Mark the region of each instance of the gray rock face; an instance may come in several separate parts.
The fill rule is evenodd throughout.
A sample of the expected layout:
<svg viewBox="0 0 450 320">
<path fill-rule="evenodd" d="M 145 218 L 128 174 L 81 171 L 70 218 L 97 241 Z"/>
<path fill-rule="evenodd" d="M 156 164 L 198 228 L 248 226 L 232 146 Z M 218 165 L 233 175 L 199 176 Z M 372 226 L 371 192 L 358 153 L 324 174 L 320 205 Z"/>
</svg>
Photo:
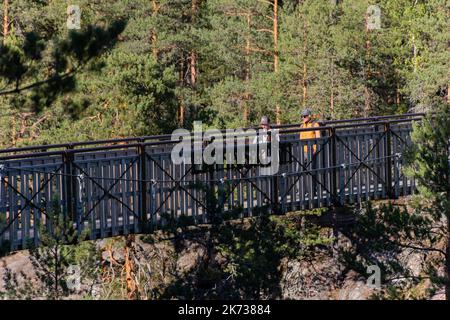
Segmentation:
<svg viewBox="0 0 450 320">
<path fill-rule="evenodd" d="M 339 272 L 332 260 L 324 257 L 318 261 L 300 261 L 296 260 L 290 261 L 285 261 L 285 267 L 283 271 L 282 283 L 281 283 L 283 299 L 309 299 L 314 300 L 321 299 L 329 299 L 332 291 L 336 287 L 335 280 L 338 276 Z"/>
<path fill-rule="evenodd" d="M 184 249 L 180 253 L 176 262 L 176 268 L 177 272 L 182 273 L 187 273 L 191 271 L 197 267 L 206 253 L 205 247 L 197 243 L 193 242 L 186 241 Z"/>
<path fill-rule="evenodd" d="M 33 267 L 30 260 L 28 251 L 24 250 L 25 251 L 19 251 L 12 254 L 6 257 L 0 258 L 0 290 L 4 288 L 4 278 L 6 270 L 5 271 L 5 266 L 11 270 L 18 275 L 23 272 L 26 276 L 33 277 L 34 274 Z"/>
<path fill-rule="evenodd" d="M 354 272 L 350 272 L 346 275 L 346 279 L 343 282 L 341 287 L 337 292 L 337 300 L 365 300 L 369 299 L 372 294 L 374 293 L 375 289 L 369 286 L 364 279 L 359 278 Z"/>
<path fill-rule="evenodd" d="M 330 257 L 322 257 L 316 261 L 287 261 L 282 282 L 282 299 L 307 300 L 326 300 L 330 299 L 347 300 L 365 300 L 370 298 L 374 291 L 374 289 L 366 284 L 366 279 L 358 278 L 355 272 L 348 273 L 342 278 L 339 264 Z"/>
<path fill-rule="evenodd" d="M 366 280 L 352 271 L 343 271 L 346 269 L 328 251 L 319 253 L 308 259 L 289 259 L 285 258 L 280 262 L 279 269 L 281 273 L 280 287 L 281 291 L 280 299 L 308 300 L 327 299 L 350 300 L 359 300 L 370 299 L 377 290 L 366 284 Z M 134 246 L 135 257 L 143 266 L 143 272 L 147 272 L 150 278 L 148 285 L 157 290 L 170 286 L 178 275 L 194 275 L 205 260 L 207 253 L 206 247 L 201 243 L 184 239 L 177 249 L 174 241 L 157 241 L 151 244 L 143 241 L 141 237 L 137 236 Z M 0 292 L 4 287 L 5 265 L 16 274 L 23 272 L 34 281 L 36 281 L 33 268 L 27 251 L 21 251 L 0 259 Z M 425 256 L 410 252 L 405 249 L 403 263 L 411 268 L 414 274 L 419 274 Z M 120 244 L 112 247 L 110 251 L 102 251 L 102 259 L 107 262 L 111 260 L 111 253 L 114 260 L 121 264 L 124 260 L 124 247 L 119 240 Z M 209 264 L 220 271 L 220 267 L 227 264 L 226 258 L 213 251 Z M 438 290 L 430 299 L 444 299 L 444 293 Z M 84 296 L 80 294 L 69 297 L 71 299 L 78 299 Z M 345 241 L 339 241 L 340 245 L 348 247 L 349 243 Z M 108 244 L 104 242 L 96 245 L 101 248 Z"/>
</svg>

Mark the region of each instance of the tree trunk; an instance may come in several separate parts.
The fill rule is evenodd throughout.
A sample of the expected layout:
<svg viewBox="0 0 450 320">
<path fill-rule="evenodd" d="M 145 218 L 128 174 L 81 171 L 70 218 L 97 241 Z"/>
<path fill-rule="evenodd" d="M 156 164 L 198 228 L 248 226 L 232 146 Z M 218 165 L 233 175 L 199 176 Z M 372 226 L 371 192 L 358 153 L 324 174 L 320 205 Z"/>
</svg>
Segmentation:
<svg viewBox="0 0 450 320">
<path fill-rule="evenodd" d="M 58 257 L 59 259 L 59 254 L 58 250 L 59 246 L 57 244 L 55 247 L 54 257 L 55 259 L 55 271 L 54 269 L 55 275 L 54 292 L 54 298 L 55 300 L 59 300 L 59 280 L 60 282 L 59 275 L 59 262 L 60 264 Z"/>
<path fill-rule="evenodd" d="M 445 260 L 446 258 L 445 269 L 446 276 L 445 293 L 445 298 L 446 300 L 450 300 L 450 217 L 447 217 L 447 234 L 448 232 L 447 238 L 446 251 L 446 255 Z"/>
<path fill-rule="evenodd" d="M 447 103 L 450 103 L 450 82 L 447 87 Z M 448 42 L 447 51 L 450 52 L 450 42 Z M 448 74 L 450 74 L 450 66 L 448 69 Z"/>
<path fill-rule="evenodd" d="M 158 56 L 157 41 L 157 33 L 156 28 L 153 28 L 151 32 L 152 53 L 152 54 L 156 62 Z M 153 20 L 155 20 L 159 8 L 156 1 L 157 0 L 152 0 L 152 12 Z"/>
<path fill-rule="evenodd" d="M 330 112 L 332 119 L 334 116 L 334 75 L 332 71 L 331 83 L 330 103 Z M 331 66 L 332 68 L 334 67 L 332 66 Z"/>
<path fill-rule="evenodd" d="M 181 98 L 179 104 L 179 108 L 178 121 L 181 126 L 185 125 L 184 124 L 185 118 L 185 107 L 184 100 L 185 99 Z"/>
<path fill-rule="evenodd" d="M 185 107 L 184 100 L 183 96 L 181 96 L 179 101 L 178 116 L 178 122 L 180 126 L 183 126 L 185 118 Z M 179 73 L 179 78 L 180 86 L 183 86 L 184 78 L 184 57 L 182 57 L 181 62 Z"/>
<path fill-rule="evenodd" d="M 445 292 L 445 298 L 446 300 L 450 300 L 450 212 L 447 212 L 447 234 L 446 245 L 445 266 L 445 273 L 446 277 Z M 450 198 L 450 188 L 447 188 L 447 197 Z"/>
<path fill-rule="evenodd" d="M 417 48 L 415 39 L 415 35 L 412 35 L 413 54 L 413 72 L 416 73 L 417 73 L 418 65 L 418 59 Z"/>
<path fill-rule="evenodd" d="M 13 113 L 12 115 L 11 134 L 11 141 L 13 148 L 16 144 L 17 140 L 16 141 L 17 131 L 17 127 L 16 129 L 17 124 L 16 120 L 17 114 Z"/>
<path fill-rule="evenodd" d="M 192 50 L 190 56 L 190 72 L 191 86 L 195 86 L 197 78 L 196 66 L 197 64 L 197 56 L 194 50 Z"/>
<path fill-rule="evenodd" d="M 307 67 L 305 61 L 303 64 L 303 79 L 302 83 L 303 99 L 303 106 L 305 107 L 307 104 Z"/>
<path fill-rule="evenodd" d="M 277 73 L 278 71 L 279 60 L 278 39 L 278 0 L 274 0 L 273 7 L 273 31 L 274 51 L 274 72 Z"/>
<path fill-rule="evenodd" d="M 369 80 L 371 76 L 370 65 L 369 66 L 370 55 L 371 41 L 370 43 L 369 33 L 370 31 L 368 23 L 368 17 L 366 13 L 366 29 L 365 27 L 366 35 L 366 59 L 365 66 L 366 64 L 365 80 L 364 89 L 365 107 L 364 114 L 367 118 L 368 117 L 370 112 L 370 94 L 368 86 L 368 80 Z"/>
<path fill-rule="evenodd" d="M 449 103 L 450 105 L 450 83 L 447 88 L 447 103 Z M 449 71 L 450 73 L 450 68 Z"/>
<path fill-rule="evenodd" d="M 248 91 L 250 79 L 250 47 L 251 43 L 250 36 L 251 21 L 251 17 L 250 13 L 246 13 L 247 27 L 247 33 L 246 37 L 245 56 L 246 63 L 245 76 L 245 83 L 244 104 L 243 117 L 245 126 L 249 125 L 248 124 L 249 112 L 248 108 L 248 104 L 250 99 L 250 95 Z"/>
<path fill-rule="evenodd" d="M 274 54 L 273 58 L 274 68 L 274 72 L 277 77 L 279 70 L 279 58 L 278 37 L 278 0 L 274 0 L 273 3 L 273 36 Z M 277 124 L 281 124 L 281 112 L 279 103 L 277 101 L 276 106 L 276 111 L 275 109 L 276 117 L 276 122 Z"/>
<path fill-rule="evenodd" d="M 133 244 L 134 240 L 134 235 L 128 235 L 126 239 L 125 250 L 125 256 L 124 258 L 125 262 L 124 266 L 126 275 L 127 293 L 127 298 L 130 300 L 134 300 L 138 298 L 138 288 L 134 278 L 134 273 L 135 273 L 133 260 L 132 259 Z"/>
<path fill-rule="evenodd" d="M 196 53 L 194 49 L 192 49 L 190 55 L 190 73 L 191 85 L 194 87 L 196 83 L 197 77 L 197 69 L 196 71 L 197 65 L 197 57 Z M 191 23 L 194 23 L 198 9 L 198 0 L 192 0 L 192 10 Z"/>
<path fill-rule="evenodd" d="M 304 56 L 303 57 L 303 77 L 302 81 L 303 101 L 303 107 L 306 107 L 307 103 L 307 73 L 308 73 L 306 60 L 308 55 L 307 47 L 308 39 L 307 24 L 306 17 L 303 17 L 304 23 L 304 35 L 303 48 L 303 52 Z"/>
<path fill-rule="evenodd" d="M 4 0 L 3 3 L 3 44 L 7 43 L 6 42 L 7 34 L 8 36 L 9 22 L 8 12 L 9 6 L 9 0 Z"/>
<path fill-rule="evenodd" d="M 4 0 L 3 3 L 3 26 L 2 30 L 3 36 L 3 44 L 5 44 L 7 40 L 6 41 L 9 31 L 9 0 Z M 14 114 L 12 115 L 11 134 L 11 140 L 13 148 L 16 144 L 16 137 L 17 133 L 16 128 L 17 123 L 16 122 L 16 115 Z"/>
</svg>

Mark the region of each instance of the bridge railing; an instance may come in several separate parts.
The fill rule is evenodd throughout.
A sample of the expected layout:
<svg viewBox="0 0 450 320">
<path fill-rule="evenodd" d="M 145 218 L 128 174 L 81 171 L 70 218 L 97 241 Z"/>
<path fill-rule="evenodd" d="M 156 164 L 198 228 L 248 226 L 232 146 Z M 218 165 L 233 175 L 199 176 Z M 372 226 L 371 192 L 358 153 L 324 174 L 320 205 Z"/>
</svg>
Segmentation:
<svg viewBox="0 0 450 320">
<path fill-rule="evenodd" d="M 298 132 L 312 130 L 295 127 L 282 127 L 280 133 L 280 166 L 277 172 L 269 175 L 263 174 L 264 167 L 260 165 L 238 165 L 234 163 L 209 165 L 174 164 L 171 158 L 173 143 L 169 135 L 87 142 L 83 143 L 21 148 L 0 151 L 0 242 L 16 249 L 39 244 L 39 226 L 50 226 L 52 204 L 55 199 L 66 216 L 70 218 L 79 234 L 87 229 L 91 239 L 155 230 L 175 221 L 181 221 L 194 224 L 209 223 L 218 215 L 245 217 L 257 215 L 264 211 L 281 214 L 291 210 L 308 209 L 411 194 L 415 187 L 414 181 L 404 176 L 402 172 L 403 161 L 402 154 L 410 142 L 411 123 L 421 119 L 416 115 L 401 117 L 325 123 L 320 128 L 321 138 L 300 141 Z"/>
</svg>

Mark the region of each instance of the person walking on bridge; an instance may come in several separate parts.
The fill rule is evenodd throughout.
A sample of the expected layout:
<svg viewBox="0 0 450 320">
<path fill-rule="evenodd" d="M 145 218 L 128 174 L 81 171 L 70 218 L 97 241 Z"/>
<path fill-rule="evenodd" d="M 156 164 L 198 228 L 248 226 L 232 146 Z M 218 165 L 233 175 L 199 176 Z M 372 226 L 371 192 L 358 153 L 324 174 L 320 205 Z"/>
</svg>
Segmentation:
<svg viewBox="0 0 450 320">
<path fill-rule="evenodd" d="M 253 144 L 258 144 L 258 154 L 260 158 L 259 160 L 258 173 L 259 179 L 257 180 L 258 190 L 257 192 L 262 192 L 263 203 L 268 204 L 272 198 L 273 201 L 274 196 L 273 192 L 275 187 L 274 183 L 275 183 L 273 175 L 270 169 L 270 164 L 261 164 L 260 161 L 263 160 L 263 163 L 266 163 L 268 159 L 266 158 L 276 155 L 271 155 L 271 147 L 267 145 L 271 143 L 273 137 L 269 118 L 266 116 L 262 116 L 260 122 L 260 130 L 254 138 L 253 140 Z M 279 142 L 280 138 L 278 134 L 274 138 Z M 267 144 L 263 148 L 259 152 L 259 148 L 264 144 Z M 275 159 L 271 158 L 270 160 L 272 161 Z"/>
<path fill-rule="evenodd" d="M 266 135 L 260 135 L 255 137 L 254 139 L 254 143 L 261 142 L 269 142 L 271 139 L 271 135 L 268 133 L 271 131 L 270 128 L 271 127 L 270 125 L 269 118 L 266 116 L 262 116 L 261 118 L 260 125 L 260 129 L 266 133 L 268 134 Z"/>
<path fill-rule="evenodd" d="M 312 191 L 312 197 L 317 191 L 317 180 L 318 176 L 316 171 L 314 171 L 317 167 L 317 146 L 316 142 L 320 137 L 320 130 L 309 130 L 307 131 L 300 131 L 300 139 L 303 145 L 303 159 L 304 170 L 311 170 L 313 171 L 306 175 L 311 177 L 311 179 L 307 179 L 307 181 L 311 181 L 311 185 L 307 187 L 305 194 L 310 195 L 309 189 Z M 302 122 L 300 126 L 301 130 L 302 129 L 314 128 L 319 127 L 319 123 L 313 121 L 312 117 L 312 113 L 310 109 L 306 108 L 301 112 Z M 309 187 L 313 187 L 310 189 Z"/>
<path fill-rule="evenodd" d="M 272 132 L 270 122 L 268 117 L 267 116 L 263 116 L 261 117 L 260 126 L 260 131 L 256 135 L 254 138 L 252 143 L 255 144 L 261 145 L 262 144 L 267 144 L 271 142 L 272 140 Z M 267 146 L 267 151 L 265 147 L 261 150 L 261 154 L 258 155 L 262 158 L 259 160 L 263 159 L 266 160 L 267 157 L 270 156 L 270 148 L 271 147 Z M 278 142 L 279 140 L 279 136 L 277 134 L 276 138 Z"/>
<path fill-rule="evenodd" d="M 301 129 L 319 127 L 318 123 L 312 120 L 312 113 L 310 109 L 305 109 L 301 112 L 302 122 L 300 126 Z M 301 131 L 300 134 L 300 140 L 308 140 L 320 138 L 320 130 L 311 130 L 309 131 Z M 304 159 L 307 159 L 308 154 L 311 150 L 313 155 L 317 152 L 316 148 L 316 144 L 315 143 L 309 146 L 307 145 L 309 144 L 305 144 L 303 150 L 304 148 Z"/>
</svg>

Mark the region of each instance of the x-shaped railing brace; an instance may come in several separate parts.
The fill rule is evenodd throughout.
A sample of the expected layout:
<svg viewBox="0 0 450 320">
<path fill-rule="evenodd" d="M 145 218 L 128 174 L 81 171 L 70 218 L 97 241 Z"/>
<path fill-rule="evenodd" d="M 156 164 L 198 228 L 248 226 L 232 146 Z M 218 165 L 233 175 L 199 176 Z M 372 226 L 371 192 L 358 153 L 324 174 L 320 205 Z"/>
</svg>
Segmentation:
<svg viewBox="0 0 450 320">
<path fill-rule="evenodd" d="M 358 167 L 354 170 L 352 174 L 348 179 L 341 190 L 340 189 L 339 196 L 340 196 L 350 182 L 353 177 L 356 173 L 361 167 L 362 166 L 364 166 L 370 171 L 378 178 L 382 181 L 383 184 L 386 184 L 385 180 L 382 178 L 371 168 L 364 162 L 370 155 L 374 149 L 378 146 L 380 142 L 386 134 L 386 132 L 383 132 L 381 136 L 378 139 L 378 140 L 363 159 L 362 161 L 337 134 L 336 136 L 335 134 L 336 139 L 340 141 L 345 148 L 359 161 Z"/>
<path fill-rule="evenodd" d="M 55 171 L 51 172 L 51 176 L 47 179 L 44 182 L 40 187 L 33 195 L 30 200 L 7 181 L 2 177 L 2 181 L 6 182 L 7 186 L 12 189 L 15 193 L 19 195 L 27 202 L 20 208 L 15 217 L 11 220 L 9 222 L 3 229 L 0 233 L 0 238 L 4 234 L 19 217 L 23 211 L 29 206 L 30 206 L 38 210 L 42 214 L 48 217 L 48 216 L 44 209 L 40 207 L 33 203 L 34 198 L 36 197 L 56 175 L 58 171 L 62 169 L 65 163 L 58 167 Z"/>
<path fill-rule="evenodd" d="M 256 183 L 249 179 L 250 184 L 254 186 L 256 190 L 260 192 L 270 203 L 271 205 L 275 205 L 276 204 L 271 197 L 266 194 L 268 193 L 266 193 L 259 188 Z M 234 192 L 234 190 L 240 182 L 241 181 L 238 181 L 231 190 L 231 191 L 227 193 L 227 197 L 225 197 L 223 201 L 225 203 L 228 199 L 230 194 Z M 244 174 L 241 170 L 240 170 L 238 166 L 236 166 L 236 170 L 243 175 L 244 178 L 247 177 L 248 172 L 252 169 L 251 168 L 250 166 Z"/>
<path fill-rule="evenodd" d="M 201 206 L 206 210 L 208 210 L 207 206 L 205 205 L 195 197 L 185 188 L 181 185 L 182 179 L 192 170 L 193 166 L 191 166 L 179 180 L 177 180 L 168 172 L 152 157 L 146 153 L 146 157 L 154 163 L 159 168 L 164 172 L 164 174 L 168 176 L 171 181 L 175 181 L 175 185 L 170 189 L 169 193 L 165 198 L 160 204 L 158 208 L 153 212 L 151 212 L 151 217 L 152 219 L 153 215 L 160 211 L 162 207 L 167 201 L 174 191 L 178 188 L 182 189 L 185 192 L 197 203 Z"/>
<path fill-rule="evenodd" d="M 86 219 L 95 209 L 99 205 L 103 199 L 107 196 L 117 201 L 128 209 L 135 216 L 140 220 L 140 216 L 131 208 L 119 198 L 110 193 L 114 187 L 123 177 L 139 158 L 135 158 L 127 167 L 124 171 L 119 178 L 113 179 L 114 183 L 107 189 L 105 188 L 95 180 L 95 178 L 90 177 L 82 168 L 75 163 L 73 163 L 74 167 L 81 171 L 82 174 L 96 185 L 103 191 L 103 195 L 97 201 L 93 206 L 87 213 L 83 215 L 79 222 L 79 223 L 83 223 Z"/>
<path fill-rule="evenodd" d="M 287 195 L 295 185 L 304 173 L 311 175 L 312 179 L 322 186 L 324 190 L 330 193 L 330 192 L 327 187 L 320 182 L 317 178 L 315 178 L 317 177 L 307 170 L 307 168 L 315 159 L 319 153 L 323 151 L 325 146 L 329 143 L 330 139 L 329 137 L 324 143 L 320 144 L 320 150 L 318 151 L 313 155 L 311 160 L 305 165 L 300 160 L 295 157 L 289 149 L 286 150 L 289 154 L 303 169 L 296 177 L 291 185 L 281 197 L 281 203 L 287 196 Z"/>
</svg>

